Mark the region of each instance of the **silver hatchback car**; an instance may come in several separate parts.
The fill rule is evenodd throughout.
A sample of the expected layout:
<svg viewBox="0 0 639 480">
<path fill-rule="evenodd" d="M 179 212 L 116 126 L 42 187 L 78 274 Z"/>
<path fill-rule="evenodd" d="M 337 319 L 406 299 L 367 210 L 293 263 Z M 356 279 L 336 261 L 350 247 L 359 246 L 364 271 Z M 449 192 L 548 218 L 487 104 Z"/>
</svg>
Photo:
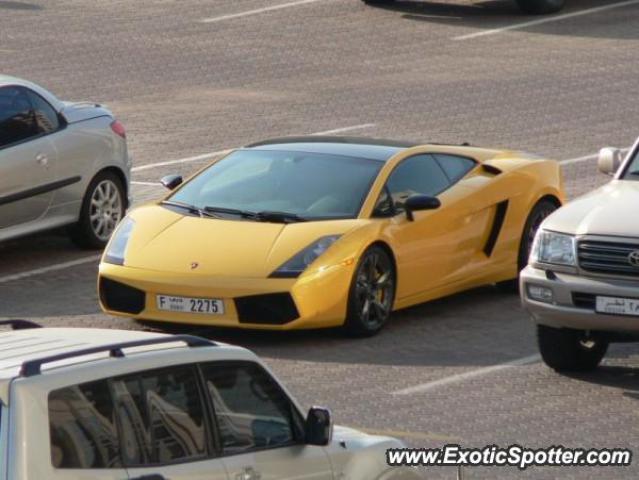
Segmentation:
<svg viewBox="0 0 639 480">
<path fill-rule="evenodd" d="M 129 184 L 131 163 L 128 153 L 124 127 L 106 108 L 94 103 L 74 103 L 61 101 L 44 89 L 30 82 L 12 77 L 0 75 L 0 241 L 66 225 L 74 242 L 85 248 L 103 248 L 128 206 Z"/>
</svg>

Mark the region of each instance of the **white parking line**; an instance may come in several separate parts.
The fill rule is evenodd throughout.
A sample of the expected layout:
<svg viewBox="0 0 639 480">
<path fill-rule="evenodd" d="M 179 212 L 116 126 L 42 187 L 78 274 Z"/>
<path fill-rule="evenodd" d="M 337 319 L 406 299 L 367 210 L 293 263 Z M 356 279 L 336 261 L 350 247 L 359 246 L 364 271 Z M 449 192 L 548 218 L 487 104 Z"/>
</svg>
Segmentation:
<svg viewBox="0 0 639 480">
<path fill-rule="evenodd" d="M 444 378 L 410 387 L 393 392 L 394 395 L 407 395 L 426 392 L 437 388 L 461 382 L 479 377 L 509 368 L 535 363 L 540 360 L 540 356 L 536 354 L 500 364 L 482 368 L 463 373 L 450 376 Z"/>
<path fill-rule="evenodd" d="M 327 0 L 299 0 L 297 1 L 289 2 L 262 8 L 242 12 L 203 19 L 200 21 L 203 23 L 213 23 L 228 20 L 264 13 L 297 6 L 314 3 Z"/>
<path fill-rule="evenodd" d="M 134 172 L 152 169 L 157 167 L 181 164 L 205 160 L 209 159 L 216 156 L 227 154 L 234 150 L 233 148 L 203 154 L 195 156 L 179 159 L 142 165 L 130 169 Z M 349 132 L 350 131 L 367 129 L 375 126 L 377 124 L 371 123 L 362 124 L 344 127 L 336 129 L 320 132 L 310 134 L 311 136 L 326 135 Z"/>
<path fill-rule="evenodd" d="M 0 284 L 6 283 L 51 272 L 65 269 L 84 264 L 98 261 L 102 255 L 92 255 L 90 256 L 82 257 L 78 259 L 62 263 L 54 264 L 49 266 L 18 273 L 2 277 L 0 277 Z"/>
<path fill-rule="evenodd" d="M 329 135 L 348 132 L 358 130 L 366 129 L 375 127 L 376 124 L 372 123 L 357 125 L 329 130 L 321 132 L 317 132 L 310 135 L 315 136 Z"/>
<path fill-rule="evenodd" d="M 486 30 L 454 37 L 452 39 L 456 41 L 467 40 L 497 34 L 509 31 L 516 30 L 547 23 L 561 21 L 566 19 L 600 12 L 632 5 L 639 3 L 639 0 L 628 0 L 619 2 L 569 13 L 546 17 L 541 19 L 524 22 L 498 28 Z"/>
<path fill-rule="evenodd" d="M 136 181 L 131 181 L 130 183 L 133 185 L 152 186 L 160 186 L 162 185 L 158 182 L 154 182 Z"/>
<path fill-rule="evenodd" d="M 590 154 L 592 155 L 588 155 L 574 158 L 565 160 L 558 162 L 562 165 L 567 165 L 579 163 L 595 159 L 598 157 L 598 154 Z M 631 148 L 625 148 L 620 150 L 625 154 L 627 154 L 630 149 Z"/>
</svg>

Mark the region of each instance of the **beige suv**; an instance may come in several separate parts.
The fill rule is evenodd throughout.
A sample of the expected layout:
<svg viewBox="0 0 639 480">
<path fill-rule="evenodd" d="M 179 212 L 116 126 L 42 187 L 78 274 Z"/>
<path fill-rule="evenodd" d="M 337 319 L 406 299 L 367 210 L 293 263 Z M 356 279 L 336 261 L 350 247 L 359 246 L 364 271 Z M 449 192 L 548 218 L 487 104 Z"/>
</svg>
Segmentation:
<svg viewBox="0 0 639 480">
<path fill-rule="evenodd" d="M 40 328 L 28 321 L 1 321 L 17 330 L 0 334 L 0 480 L 130 479 L 135 480 L 255 480 L 305 478 L 312 479 L 411 480 L 421 478 L 413 468 L 391 468 L 386 465 L 385 450 L 403 446 L 397 439 L 369 435 L 342 427 L 333 428 L 328 410 L 314 406 L 304 418 L 298 405 L 258 358 L 247 350 L 188 335 L 173 336 L 144 332 L 90 329 Z"/>
<path fill-rule="evenodd" d="M 535 238 L 529 264 L 520 275 L 520 289 L 523 305 L 537 324 L 539 349 L 546 364 L 558 371 L 584 371 L 596 368 L 605 354 L 610 341 L 639 341 L 639 186 L 639 140 L 623 162 L 620 150 L 608 148 L 601 150 L 598 166 L 602 172 L 615 175 L 611 182 L 557 210 L 542 223 Z"/>
</svg>

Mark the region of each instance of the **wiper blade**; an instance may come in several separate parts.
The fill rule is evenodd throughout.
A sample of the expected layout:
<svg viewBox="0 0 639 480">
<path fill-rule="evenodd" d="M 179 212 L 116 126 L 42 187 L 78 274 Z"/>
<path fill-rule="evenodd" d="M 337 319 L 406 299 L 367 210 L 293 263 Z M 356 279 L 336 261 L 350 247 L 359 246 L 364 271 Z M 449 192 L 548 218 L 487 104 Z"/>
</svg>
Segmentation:
<svg viewBox="0 0 639 480">
<path fill-rule="evenodd" d="M 240 217 L 257 221 L 285 223 L 291 223 L 307 221 L 307 219 L 292 213 L 273 211 L 265 211 L 255 212 L 231 208 L 210 206 L 206 206 L 203 210 L 207 212 L 234 215 L 240 216 Z"/>
<path fill-rule="evenodd" d="M 217 217 L 204 210 L 192 205 L 185 203 L 172 201 L 168 200 L 165 200 L 160 203 L 164 205 L 180 208 L 187 210 L 191 213 L 197 214 L 198 216 L 203 217 L 205 216 L 210 217 L 217 218 Z"/>
<path fill-rule="evenodd" d="M 265 221 L 280 222 L 287 223 L 304 222 L 309 220 L 296 214 L 286 212 L 272 211 L 259 211 L 256 215 L 259 220 Z"/>
<path fill-rule="evenodd" d="M 204 212 L 213 213 L 217 213 L 233 215 L 237 215 L 244 218 L 248 218 L 255 219 L 257 218 L 257 213 L 253 212 L 237 209 L 223 207 L 209 206 L 205 206 L 203 209 Z"/>
</svg>

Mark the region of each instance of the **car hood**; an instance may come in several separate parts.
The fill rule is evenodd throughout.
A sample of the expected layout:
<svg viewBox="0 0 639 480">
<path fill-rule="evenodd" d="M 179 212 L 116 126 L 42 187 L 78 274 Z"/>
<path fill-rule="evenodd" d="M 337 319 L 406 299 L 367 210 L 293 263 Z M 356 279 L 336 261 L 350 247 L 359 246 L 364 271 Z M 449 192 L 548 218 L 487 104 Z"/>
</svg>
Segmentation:
<svg viewBox="0 0 639 480">
<path fill-rule="evenodd" d="M 637 216 L 637 205 L 639 205 L 639 182 L 623 180 L 614 180 L 609 183 L 571 202 L 554 213 L 543 223 L 543 228 L 550 230 L 577 235 L 584 235 L 588 234 L 597 235 L 626 236 L 639 237 L 639 223 L 632 221 Z"/>
<path fill-rule="evenodd" d="M 129 215 L 135 223 L 127 248 L 125 265 L 129 267 L 176 273 L 193 273 L 205 275 L 265 278 L 294 255 L 324 235 L 343 234 L 366 222 L 358 219 L 305 222 L 287 224 L 249 221 L 245 220 L 204 218 L 181 214 L 159 205 L 149 205 L 135 210 Z"/>
</svg>

